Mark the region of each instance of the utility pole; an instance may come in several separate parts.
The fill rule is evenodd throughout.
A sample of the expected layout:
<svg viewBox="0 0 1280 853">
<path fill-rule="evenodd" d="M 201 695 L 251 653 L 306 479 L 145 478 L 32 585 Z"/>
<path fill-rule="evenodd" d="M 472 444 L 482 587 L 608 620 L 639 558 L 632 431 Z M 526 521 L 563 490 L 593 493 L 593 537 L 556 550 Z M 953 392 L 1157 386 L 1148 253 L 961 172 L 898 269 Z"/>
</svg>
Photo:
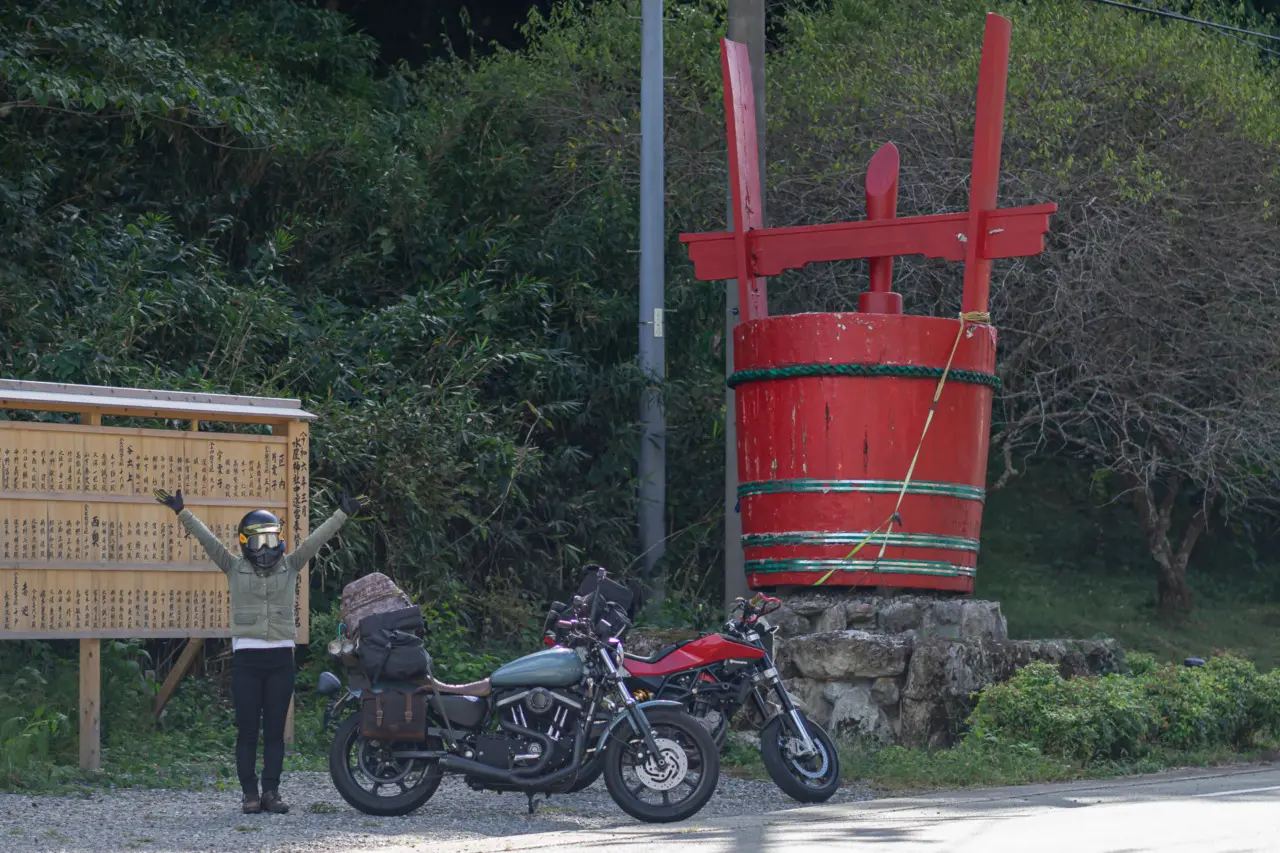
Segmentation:
<svg viewBox="0 0 1280 853">
<path fill-rule="evenodd" d="M 665 380 L 664 301 L 664 215 L 665 193 L 664 166 L 663 39 L 664 0 L 642 0 L 640 230 L 639 365 L 645 380 L 640 409 L 642 434 L 639 463 L 639 534 L 645 578 L 651 605 L 660 606 L 664 596 L 664 583 L 657 566 L 665 551 L 665 419 L 662 384 Z"/>
<path fill-rule="evenodd" d="M 765 0 L 728 0 L 727 39 L 748 45 L 755 106 L 761 213 L 763 218 L 765 193 L 765 87 L 764 67 L 765 29 Z M 741 539 L 742 526 L 738 508 L 735 392 L 727 387 L 725 415 L 725 608 L 738 596 L 748 596 Z M 726 377 L 733 372 L 733 350 L 734 330 L 739 321 L 739 300 L 736 280 L 727 280 L 726 285 L 726 308 L 725 329 Z M 731 190 L 726 187 L 728 228 L 732 229 L 733 211 Z"/>
</svg>

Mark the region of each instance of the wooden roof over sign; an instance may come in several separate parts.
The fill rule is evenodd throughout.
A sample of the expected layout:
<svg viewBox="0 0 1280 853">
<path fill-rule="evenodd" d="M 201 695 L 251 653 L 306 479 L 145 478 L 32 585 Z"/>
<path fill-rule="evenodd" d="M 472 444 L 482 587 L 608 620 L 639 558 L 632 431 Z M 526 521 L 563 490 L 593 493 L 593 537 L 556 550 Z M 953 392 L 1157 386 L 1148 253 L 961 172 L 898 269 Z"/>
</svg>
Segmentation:
<svg viewBox="0 0 1280 853">
<path fill-rule="evenodd" d="M 0 408 L 72 412 L 97 411 L 105 415 L 160 418 L 201 418 L 213 421 L 257 422 L 312 421 L 317 416 L 302 409 L 300 400 L 296 399 L 111 387 L 0 379 Z"/>
</svg>

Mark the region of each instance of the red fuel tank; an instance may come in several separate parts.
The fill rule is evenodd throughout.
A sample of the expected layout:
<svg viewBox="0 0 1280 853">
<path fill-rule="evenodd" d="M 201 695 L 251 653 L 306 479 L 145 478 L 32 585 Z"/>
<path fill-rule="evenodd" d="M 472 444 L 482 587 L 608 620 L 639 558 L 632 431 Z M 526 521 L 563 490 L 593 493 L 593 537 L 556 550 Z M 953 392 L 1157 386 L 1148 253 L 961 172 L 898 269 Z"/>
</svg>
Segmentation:
<svg viewBox="0 0 1280 853">
<path fill-rule="evenodd" d="M 959 319 L 895 314 L 811 313 L 771 317 L 745 322 L 736 329 L 733 372 L 738 430 L 738 488 L 748 584 L 752 589 L 811 584 L 831 572 L 824 585 L 906 587 L 965 592 L 973 591 L 984 497 L 997 334 L 991 325 L 962 323 Z M 919 456 L 900 508 L 901 524 L 872 537 L 856 554 L 850 555 L 869 532 L 886 527 L 918 446 Z M 954 346 L 955 352 L 930 430 L 921 438 L 937 386 Z"/>
<path fill-rule="evenodd" d="M 731 658 L 754 660 L 764 657 L 764 652 L 757 648 L 736 642 L 719 634 L 711 634 L 680 646 L 670 653 L 656 661 L 650 662 L 629 658 L 625 661 L 627 670 L 634 676 L 643 677 L 664 676 L 674 672 L 706 665 Z"/>
</svg>

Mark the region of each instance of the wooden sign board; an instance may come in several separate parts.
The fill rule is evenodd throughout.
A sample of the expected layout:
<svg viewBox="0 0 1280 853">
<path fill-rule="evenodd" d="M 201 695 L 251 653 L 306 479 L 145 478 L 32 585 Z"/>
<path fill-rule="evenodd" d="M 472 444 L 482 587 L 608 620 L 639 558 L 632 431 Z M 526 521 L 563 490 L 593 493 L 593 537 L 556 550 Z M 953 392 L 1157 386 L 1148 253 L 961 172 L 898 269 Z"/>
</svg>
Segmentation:
<svg viewBox="0 0 1280 853">
<path fill-rule="evenodd" d="M 154 500 L 154 489 L 182 490 L 185 504 L 234 552 L 240 551 L 236 535 L 238 521 L 252 509 L 268 509 L 281 518 L 286 542 L 295 547 L 309 532 L 309 419 L 298 401 L 0 380 L 0 408 L 81 413 L 80 424 L 0 420 L 0 639 L 202 638 L 231 636 L 227 580 L 168 508 Z M 297 642 L 308 643 L 308 578 L 305 566 L 299 575 L 295 598 Z M 156 418 L 183 423 L 184 429 L 147 429 L 102 425 L 103 416 Z M 270 435 L 199 431 L 200 420 L 268 424 Z M 82 660 L 91 659 L 96 673 L 96 650 L 82 648 Z"/>
<path fill-rule="evenodd" d="M 307 465 L 291 466 L 293 456 L 305 460 L 307 436 L 304 424 L 294 435 L 246 435 L 0 421 L 0 617 L 0 637 L 20 639 L 100 637 L 229 637 L 229 606 L 226 579 L 168 508 L 154 501 L 154 489 L 183 490 L 185 504 L 234 552 L 239 551 L 235 530 L 241 517 L 253 509 L 268 509 L 283 518 L 286 541 L 295 545 L 306 533 L 306 515 L 301 506 L 308 492 Z M 306 642 L 306 583 L 299 577 L 296 615 L 300 641 Z"/>
</svg>

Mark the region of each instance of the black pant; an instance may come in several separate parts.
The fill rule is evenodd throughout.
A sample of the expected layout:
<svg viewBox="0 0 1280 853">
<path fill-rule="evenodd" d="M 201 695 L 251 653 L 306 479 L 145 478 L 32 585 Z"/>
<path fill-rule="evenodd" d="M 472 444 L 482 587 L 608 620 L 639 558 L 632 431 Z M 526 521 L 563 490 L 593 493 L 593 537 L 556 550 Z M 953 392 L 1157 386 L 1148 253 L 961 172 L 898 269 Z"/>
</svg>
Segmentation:
<svg viewBox="0 0 1280 853">
<path fill-rule="evenodd" d="M 237 730 L 236 757 L 238 778 L 245 794 L 258 795 L 256 768 L 258 732 L 261 725 L 264 740 L 262 792 L 278 790 L 284 757 L 284 731 L 288 710 L 294 690 L 295 668 L 293 647 L 270 649 L 242 649 L 234 652 L 232 670 L 232 694 Z"/>
</svg>

